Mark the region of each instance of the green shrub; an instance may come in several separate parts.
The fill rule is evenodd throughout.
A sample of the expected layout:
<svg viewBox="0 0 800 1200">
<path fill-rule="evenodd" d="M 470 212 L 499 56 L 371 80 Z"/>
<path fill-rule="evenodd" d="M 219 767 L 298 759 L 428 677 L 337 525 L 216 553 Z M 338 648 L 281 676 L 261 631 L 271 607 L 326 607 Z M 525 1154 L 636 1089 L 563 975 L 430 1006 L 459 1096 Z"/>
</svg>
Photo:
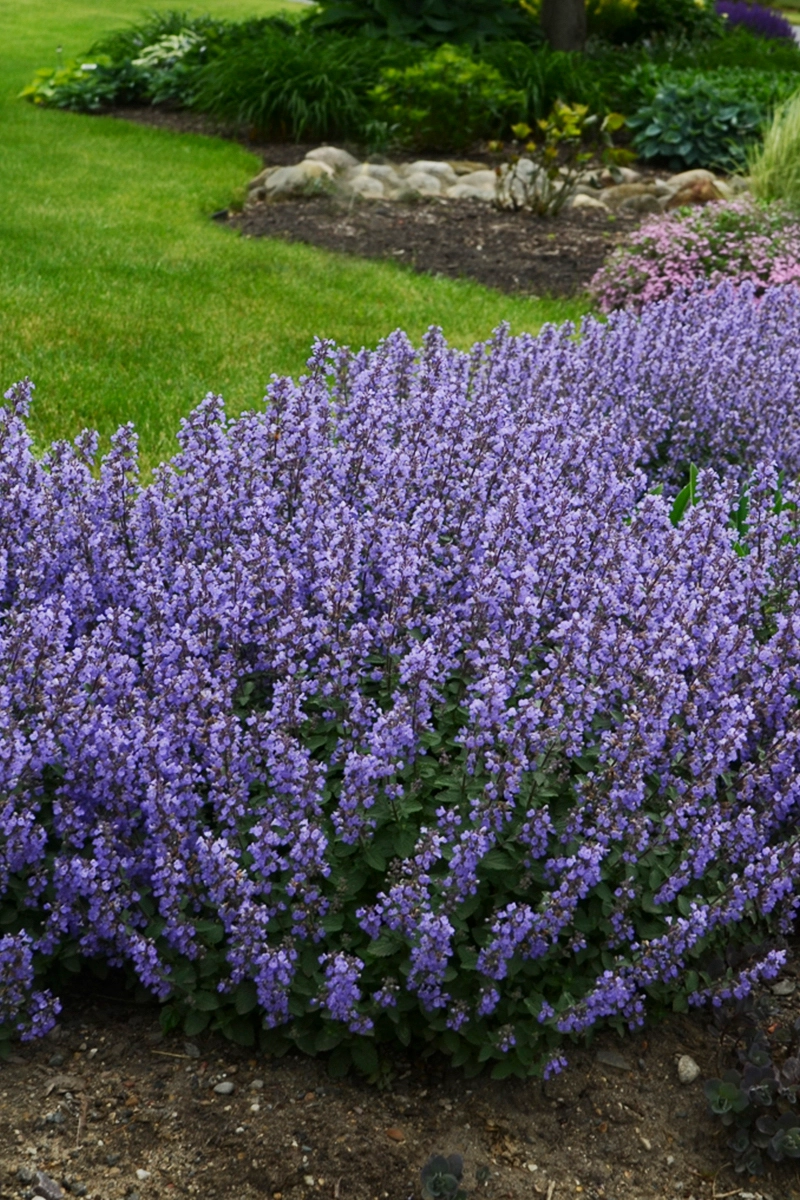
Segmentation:
<svg viewBox="0 0 800 1200">
<path fill-rule="evenodd" d="M 704 167 L 725 170 L 740 169 L 745 165 L 748 146 L 757 141 L 774 108 L 797 88 L 797 79 L 788 73 L 772 75 L 743 69 L 702 73 L 694 71 L 661 73 L 644 68 L 626 81 L 630 96 L 638 90 L 645 98 L 628 121 L 634 133 L 633 147 L 643 159 L 663 158 L 671 168 Z"/>
<path fill-rule="evenodd" d="M 752 150 L 749 159 L 749 171 L 751 176 L 753 192 L 758 198 L 769 201 L 780 200 L 800 212 L 800 93 L 796 93 L 783 105 L 776 110 L 771 126 L 766 132 L 761 146 Z"/>
<path fill-rule="evenodd" d="M 614 42 L 631 42 L 656 35 L 680 36 L 693 38 L 721 33 L 722 23 L 714 11 L 713 3 L 693 0 L 588 0 L 587 7 L 588 28 L 591 33 Z"/>
<path fill-rule="evenodd" d="M 469 51 L 448 45 L 404 68 L 387 68 L 383 70 L 380 83 L 369 93 L 375 117 L 386 124 L 397 140 L 418 150 L 463 149 L 477 138 L 500 136 L 510 124 L 524 114 L 525 98 L 521 91 L 510 88 L 500 73 L 488 63 L 475 58 Z"/>
<path fill-rule="evenodd" d="M 223 45 L 227 24 L 207 18 L 194 19 L 183 13 L 172 11 L 117 32 L 95 43 L 82 63 L 71 62 L 62 67 L 37 71 L 32 82 L 21 94 L 35 103 L 77 111 L 96 111 L 108 106 L 141 103 L 191 105 L 198 70 Z"/>
<path fill-rule="evenodd" d="M 140 96 L 139 78 L 134 70 L 115 67 L 107 58 L 100 58 L 96 61 L 80 63 L 71 60 L 57 68 L 43 68 L 36 71 L 32 82 L 23 89 L 20 95 L 38 105 L 75 111 L 92 112 L 117 103 L 133 102 Z"/>
<path fill-rule="evenodd" d="M 426 42 L 435 45 L 454 43 L 476 45 L 495 39 L 521 38 L 526 41 L 542 41 L 542 35 L 537 21 L 514 0 L 319 0 L 320 12 L 312 18 L 312 23 L 319 29 L 339 28 L 350 31 L 355 30 L 373 36 Z"/>
</svg>

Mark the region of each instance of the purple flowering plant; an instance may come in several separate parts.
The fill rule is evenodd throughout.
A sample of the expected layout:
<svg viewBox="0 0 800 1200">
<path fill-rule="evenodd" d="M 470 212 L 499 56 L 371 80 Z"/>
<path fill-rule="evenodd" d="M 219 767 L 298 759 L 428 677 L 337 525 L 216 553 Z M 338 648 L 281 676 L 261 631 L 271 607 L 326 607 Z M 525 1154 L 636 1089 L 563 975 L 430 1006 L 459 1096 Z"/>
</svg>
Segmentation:
<svg viewBox="0 0 800 1200">
<path fill-rule="evenodd" d="M 745 0 L 716 0 L 716 13 L 725 20 L 727 25 L 731 27 L 741 25 L 757 36 L 769 39 L 793 39 L 792 25 L 783 15 L 756 3 L 750 3 Z"/>
<path fill-rule="evenodd" d="M 138 482 L 135 432 L 125 426 L 99 464 L 95 434 L 34 456 L 26 423 L 31 386 L 12 387 L 0 415 L 0 1024 L 4 1038 L 37 1036 L 55 1019 L 60 975 L 85 963 L 122 968 L 161 1001 L 164 1029 L 217 1029 L 241 1043 L 331 1053 L 330 1069 L 377 1073 L 382 1046 L 440 1050 L 470 1073 L 489 1063 L 496 1077 L 561 1070 L 566 1046 L 599 1022 L 634 1028 L 651 1012 L 743 993 L 779 970 L 800 899 L 800 590 L 794 482 L 800 469 L 800 299 L 795 289 L 769 289 L 756 304 L 746 284 L 584 323 L 512 338 L 504 328 L 468 353 L 455 351 L 432 329 L 418 352 L 400 332 L 357 354 L 319 341 L 301 380 L 273 379 L 264 408 L 230 421 L 219 397 L 209 395 L 182 425 L 180 453 L 145 486 Z M 717 947 L 749 940 L 762 948 L 735 969 L 712 967 Z"/>
<path fill-rule="evenodd" d="M 703 287 L 712 288 L 729 279 L 735 286 L 747 282 L 754 285 L 757 295 L 767 287 L 800 283 L 800 220 L 781 203 L 759 204 L 747 197 L 739 200 L 681 209 L 651 217 L 629 235 L 624 245 L 615 249 L 590 282 L 590 293 L 603 312 L 625 307 L 635 311 L 678 292 Z"/>
</svg>

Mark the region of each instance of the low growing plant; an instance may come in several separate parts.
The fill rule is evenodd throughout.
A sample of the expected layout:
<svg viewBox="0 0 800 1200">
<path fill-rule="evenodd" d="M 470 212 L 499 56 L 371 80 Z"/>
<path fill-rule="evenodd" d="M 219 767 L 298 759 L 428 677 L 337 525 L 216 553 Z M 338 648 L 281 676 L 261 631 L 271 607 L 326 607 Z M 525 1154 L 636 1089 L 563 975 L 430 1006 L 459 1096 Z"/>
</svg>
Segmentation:
<svg viewBox="0 0 800 1200">
<path fill-rule="evenodd" d="M 758 141 L 776 106 L 797 88 L 795 76 L 772 76 L 763 72 L 648 72 L 646 68 L 634 78 L 646 97 L 627 122 L 634 133 L 632 146 L 643 160 L 660 159 L 673 169 L 700 167 L 729 171 L 743 168 L 749 146 Z M 629 77 L 627 83 L 629 92 L 634 81 Z"/>
<path fill-rule="evenodd" d="M 800 1088 L 800 1020 L 790 1029 L 774 1021 L 770 1033 L 757 1026 L 739 1053 L 740 1067 L 723 1072 L 722 1077 L 707 1080 L 703 1087 L 712 1113 L 728 1131 L 728 1147 L 732 1151 L 734 1169 L 741 1174 L 762 1175 L 765 1168 L 764 1158 L 776 1163 L 789 1159 L 800 1159 L 800 1110 L 797 1105 Z"/>
<path fill-rule="evenodd" d="M 781 204 L 764 205 L 745 198 L 729 203 L 715 203 L 651 217 L 616 249 L 590 282 L 591 295 L 605 313 L 622 307 L 641 312 L 646 306 L 679 292 L 715 287 L 727 280 L 737 286 L 747 282 L 755 287 L 757 295 L 775 285 L 800 285 L 800 220 Z"/>
<path fill-rule="evenodd" d="M 466 1200 L 467 1194 L 460 1186 L 463 1173 L 463 1158 L 457 1154 L 452 1154 L 446 1157 L 442 1155 L 433 1155 L 421 1170 L 422 1192 L 423 1200 Z"/>
<path fill-rule="evenodd" d="M 407 63 L 414 55 L 409 47 L 336 32 L 316 33 L 305 25 L 281 26 L 272 21 L 253 22 L 251 30 L 235 29 L 219 54 L 198 74 L 194 107 L 218 117 L 247 125 L 271 137 L 316 140 L 359 137 L 372 117 L 369 94 L 387 65 Z"/>
<path fill-rule="evenodd" d="M 542 35 L 537 22 L 516 0 L 320 0 L 319 11 L 311 20 L 318 29 L 332 28 L 379 38 L 399 39 L 432 45 L 451 44 L 479 45 L 495 39 L 521 38 L 526 41 L 542 41 Z"/>
<path fill-rule="evenodd" d="M 434 330 L 417 353 L 402 334 L 357 354 L 319 342 L 302 380 L 274 379 L 265 408 L 232 421 L 212 395 L 182 425 L 180 454 L 140 487 L 133 429 L 124 427 L 99 465 L 92 433 L 35 455 L 26 426 L 30 386 L 13 388 L 0 415 L 0 1022 L 4 1037 L 38 1035 L 54 1021 L 58 980 L 88 964 L 122 966 L 161 1002 L 164 1029 L 218 1029 L 241 1043 L 330 1054 L 330 1070 L 377 1072 L 384 1047 L 444 1052 L 470 1073 L 489 1063 L 496 1077 L 558 1071 L 568 1044 L 598 1023 L 637 1027 L 646 1014 L 747 988 L 778 971 L 800 899 L 797 765 L 800 602 L 795 484 L 800 467 L 798 293 L 777 288 L 760 299 L 729 289 L 598 322 L 512 338 L 505 330 L 468 353 L 454 352 Z M 735 968 L 711 971 L 716 947 L 770 939 Z M 688 461 L 699 468 L 681 502 Z"/>
</svg>

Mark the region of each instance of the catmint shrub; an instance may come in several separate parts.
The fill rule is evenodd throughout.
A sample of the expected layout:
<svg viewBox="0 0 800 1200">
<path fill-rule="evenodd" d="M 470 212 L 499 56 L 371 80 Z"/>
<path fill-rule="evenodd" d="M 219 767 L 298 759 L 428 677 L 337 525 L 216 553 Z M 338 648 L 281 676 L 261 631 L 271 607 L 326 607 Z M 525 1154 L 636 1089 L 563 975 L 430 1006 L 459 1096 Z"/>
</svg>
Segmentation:
<svg viewBox="0 0 800 1200">
<path fill-rule="evenodd" d="M 740 0 L 716 0 L 716 12 L 731 28 L 740 25 L 746 28 L 755 35 L 768 39 L 794 39 L 791 23 L 782 15 L 761 5 Z"/>
<path fill-rule="evenodd" d="M 756 296 L 770 286 L 800 284 L 800 219 L 782 204 L 759 205 L 746 197 L 729 203 L 713 203 L 651 217 L 616 249 L 590 282 L 591 295 L 604 313 L 623 307 L 639 312 L 647 305 L 681 291 L 715 287 L 726 280 L 737 286 L 747 282 L 754 286 Z"/>
<path fill-rule="evenodd" d="M 800 593 L 794 480 L 800 467 L 798 294 L 769 290 L 758 304 L 744 286 L 586 323 L 513 338 L 505 330 L 463 354 L 432 329 L 418 351 L 398 332 L 370 352 L 317 343 L 303 379 L 274 379 L 264 407 L 232 421 L 211 395 L 182 423 L 179 454 L 145 487 L 138 482 L 135 431 L 125 426 L 99 464 L 94 434 L 34 455 L 26 423 L 30 385 L 12 388 L 0 417 L 0 999 L 3 1037 L 43 1032 L 54 1019 L 59 973 L 93 960 L 124 968 L 163 1004 L 164 1028 L 215 1029 L 242 1043 L 329 1053 L 331 1069 L 378 1073 L 382 1047 L 438 1048 L 471 1073 L 488 1063 L 497 1077 L 560 1071 L 569 1044 L 599 1023 L 636 1028 L 647 1014 L 747 988 L 778 970 L 800 898 L 800 710 Z M 770 938 L 770 943 L 720 974 L 711 969 L 717 947 Z"/>
</svg>

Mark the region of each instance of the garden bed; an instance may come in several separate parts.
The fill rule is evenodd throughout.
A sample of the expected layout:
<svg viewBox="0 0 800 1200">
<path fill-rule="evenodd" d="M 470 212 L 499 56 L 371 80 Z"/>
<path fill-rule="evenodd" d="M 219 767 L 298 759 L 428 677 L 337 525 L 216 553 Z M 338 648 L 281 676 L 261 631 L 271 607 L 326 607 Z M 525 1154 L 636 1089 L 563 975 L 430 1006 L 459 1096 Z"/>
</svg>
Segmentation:
<svg viewBox="0 0 800 1200">
<path fill-rule="evenodd" d="M 795 1200 L 800 1191 L 792 1163 L 770 1169 L 766 1177 L 748 1181 L 728 1166 L 724 1132 L 708 1114 L 701 1081 L 726 1067 L 731 1047 L 705 1012 L 675 1018 L 624 1040 L 603 1032 L 589 1048 L 570 1051 L 571 1069 L 544 1086 L 540 1081 L 465 1079 L 439 1059 L 398 1061 L 380 1089 L 354 1078 L 330 1079 L 324 1060 L 291 1055 L 273 1060 L 214 1038 L 163 1038 L 154 1006 L 135 1006 L 107 985 L 92 985 L 68 999 L 59 1028 L 44 1041 L 17 1047 L 11 1061 L 0 1066 L 0 1199 L 17 1200 L 32 1193 L 24 1172 L 39 1169 L 58 1182 L 73 1181 L 72 1193 L 100 1200 L 149 1200 L 184 1195 L 243 1200 L 403 1200 L 418 1195 L 419 1168 L 433 1152 L 462 1153 L 465 1163 L 464 1183 L 470 1197 L 491 1200 L 673 1200 L 719 1200 L 723 1196 Z M 800 991 L 780 1000 L 764 989 L 771 1011 L 788 1024 L 800 1014 Z M 687 1086 L 678 1082 L 677 1059 L 687 1053 L 701 1066 L 701 1078 Z M 219 1081 L 235 1084 L 230 1096 L 213 1092 Z"/>
<path fill-rule="evenodd" d="M 299 200 L 248 204 L 243 213 L 222 213 L 217 216 L 248 237 L 275 237 L 338 252 L 399 262 L 417 271 L 453 278 L 467 278 L 501 291 L 530 295 L 568 297 L 582 293 L 617 242 L 641 223 L 641 217 L 620 214 L 611 218 L 605 213 L 586 210 L 563 211 L 556 220 L 543 220 L 525 212 L 503 212 L 481 202 L 432 200 L 413 205 L 365 201 L 354 204 L 323 196 Z M 233 138 L 253 150 L 271 165 L 292 165 L 301 161 L 312 145 L 251 142 L 236 130 L 196 113 L 144 107 L 113 109 L 104 114 L 183 133 L 190 132 Z M 469 158 L 493 166 L 502 158 L 473 149 Z"/>
<path fill-rule="evenodd" d="M 454 278 L 467 278 L 502 291 L 538 296 L 572 297 L 581 293 L 622 236 L 640 223 L 640 217 L 614 217 L 585 210 L 561 213 L 557 219 L 545 220 L 524 212 L 503 212 L 478 201 L 431 200 L 412 205 L 366 201 L 349 205 L 324 197 L 302 200 L 258 203 L 225 219 L 245 236 L 268 236 L 303 242 L 328 250 L 399 262 L 417 271 Z"/>
</svg>

